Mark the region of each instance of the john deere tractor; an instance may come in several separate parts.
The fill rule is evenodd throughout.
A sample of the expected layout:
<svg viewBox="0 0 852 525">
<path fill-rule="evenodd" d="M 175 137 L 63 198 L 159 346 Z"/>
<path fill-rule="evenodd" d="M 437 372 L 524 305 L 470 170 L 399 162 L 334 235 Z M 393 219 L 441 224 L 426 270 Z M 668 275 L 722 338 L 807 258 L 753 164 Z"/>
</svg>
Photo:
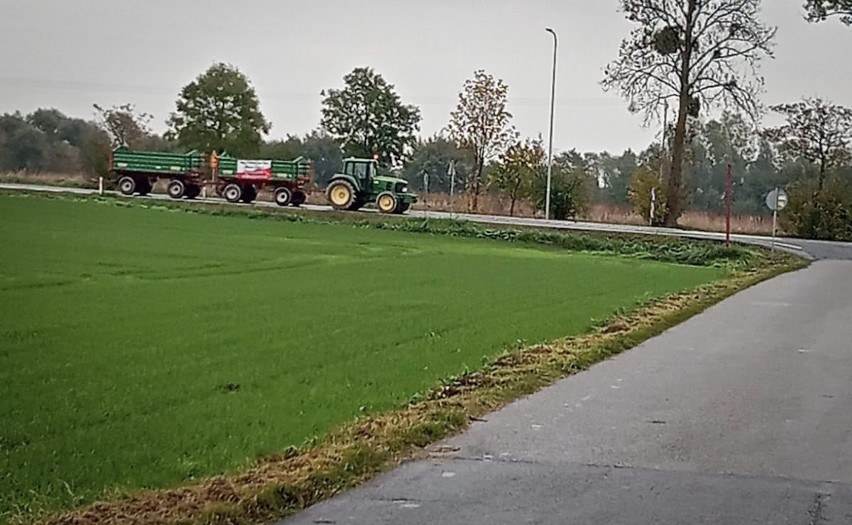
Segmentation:
<svg viewBox="0 0 852 525">
<path fill-rule="evenodd" d="M 406 212 L 417 199 L 416 195 L 408 191 L 408 184 L 406 180 L 398 178 L 380 175 L 377 170 L 378 164 L 376 160 L 350 158 L 345 160 L 343 173 L 334 175 L 331 180 L 326 192 L 327 200 L 335 209 L 354 211 L 359 209 L 367 204 L 374 203 L 380 212 L 390 214 L 394 213 L 399 214 Z"/>
</svg>

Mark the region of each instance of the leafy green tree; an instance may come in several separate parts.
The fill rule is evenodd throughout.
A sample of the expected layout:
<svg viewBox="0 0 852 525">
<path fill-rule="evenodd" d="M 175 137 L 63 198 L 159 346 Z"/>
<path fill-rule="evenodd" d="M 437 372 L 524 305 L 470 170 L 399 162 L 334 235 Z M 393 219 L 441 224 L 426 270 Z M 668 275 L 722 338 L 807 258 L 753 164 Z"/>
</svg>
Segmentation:
<svg viewBox="0 0 852 525">
<path fill-rule="evenodd" d="M 168 123 L 170 127 L 167 138 L 178 142 L 181 147 L 195 149 L 205 152 L 224 151 L 239 157 L 249 157 L 256 156 L 263 142 L 262 136 L 269 132 L 271 126 L 260 110 L 258 97 L 248 78 L 234 66 L 218 62 L 182 89 L 176 102 L 176 111 L 172 113 Z"/>
<path fill-rule="evenodd" d="M 470 162 L 469 155 L 466 151 L 459 149 L 455 143 L 439 135 L 437 135 L 425 140 L 420 140 L 415 144 L 412 156 L 403 168 L 403 176 L 417 191 L 425 191 L 425 181 L 428 176 L 429 192 L 441 192 L 450 193 L 452 184 L 451 177 L 448 173 L 450 164 L 454 163 L 456 172 L 455 177 L 455 189 L 465 188 Z"/>
<path fill-rule="evenodd" d="M 304 155 L 302 139 L 295 135 L 289 135 L 283 140 L 277 140 L 265 142 L 260 148 L 259 153 L 259 157 L 265 159 L 291 160 Z"/>
<path fill-rule="evenodd" d="M 504 193 L 510 200 L 510 216 L 514 216 L 515 205 L 519 199 L 532 194 L 535 181 L 546 175 L 546 153 L 543 146 L 541 137 L 534 140 L 529 139 L 512 144 L 500 157 L 497 168 L 491 175 L 489 185 Z"/>
<path fill-rule="evenodd" d="M 574 219 L 587 213 L 590 204 L 591 190 L 596 184 L 596 179 L 589 155 L 582 155 L 575 150 L 571 150 L 557 155 L 553 160 L 551 192 L 551 205 L 550 216 L 557 220 Z M 533 183 L 532 196 L 536 208 L 540 211 L 544 211 L 546 206 L 546 170 L 543 170 Z"/>
<path fill-rule="evenodd" d="M 832 16 L 839 16 L 842 22 L 848 25 L 852 25 L 852 0 L 807 0 L 804 6 L 807 13 L 807 20 L 811 22 L 821 22 Z"/>
<path fill-rule="evenodd" d="M 703 107 L 723 106 L 736 108 L 756 121 L 760 111 L 758 96 L 763 88 L 763 80 L 756 69 L 761 58 L 772 54 L 772 41 L 777 30 L 765 26 L 759 19 L 761 0 L 621 0 L 621 8 L 626 18 L 636 26 L 621 44 L 618 58 L 607 67 L 603 84 L 605 88 L 617 90 L 628 100 L 630 111 L 644 113 L 647 121 L 654 118 L 665 101 L 676 100 L 677 115 L 671 148 L 671 161 L 667 173 L 667 196 L 666 225 L 674 227 L 685 206 L 684 171 L 689 119 L 697 117 Z"/>
<path fill-rule="evenodd" d="M 468 178 L 468 188 L 471 197 L 469 207 L 474 211 L 478 209 L 478 199 L 484 187 L 483 173 L 487 162 L 499 155 L 517 140 L 518 134 L 510 124 L 512 115 L 507 109 L 508 87 L 502 79 L 498 79 L 482 70 L 474 72 L 474 77 L 465 81 L 456 109 L 452 112 L 447 130 L 451 139 L 455 141 L 459 148 L 469 151 L 473 159 L 473 168 Z"/>
<path fill-rule="evenodd" d="M 627 150 L 617 157 L 605 151 L 593 157 L 592 164 L 602 184 L 599 192 L 601 201 L 613 204 L 628 204 L 628 186 L 631 176 L 638 165 L 637 155 L 632 150 Z"/>
<path fill-rule="evenodd" d="M 311 161 L 315 177 L 315 181 L 322 185 L 326 185 L 334 174 L 341 173 L 343 168 L 343 154 L 339 142 L 325 132 L 319 131 L 313 131 L 302 139 L 303 152 L 302 155 Z"/>
<path fill-rule="evenodd" d="M 852 109 L 830 103 L 820 98 L 807 98 L 796 103 L 772 106 L 772 110 L 783 115 L 786 120 L 785 125 L 765 130 L 764 135 L 773 142 L 779 145 L 784 153 L 793 158 L 801 158 L 818 166 L 818 178 L 817 191 L 822 191 L 827 174 L 832 170 L 848 164 L 852 161 L 852 152 L 849 147 L 852 142 Z"/>
<path fill-rule="evenodd" d="M 357 68 L 344 77 L 344 88 L 323 91 L 321 126 L 327 133 L 340 142 L 347 156 L 366 157 L 377 155 L 381 163 L 387 166 L 398 166 L 409 156 L 410 150 L 416 141 L 416 133 L 420 128 L 421 117 L 419 107 L 404 104 L 392 85 L 387 83 L 383 77 L 370 68 Z"/>
<path fill-rule="evenodd" d="M 630 200 L 637 215 L 650 222 L 651 226 L 660 226 L 664 224 L 666 209 L 666 199 L 665 188 L 658 169 L 648 166 L 640 166 L 634 170 L 629 182 L 628 194 Z M 652 189 L 654 197 L 654 214 L 651 218 Z"/>
</svg>

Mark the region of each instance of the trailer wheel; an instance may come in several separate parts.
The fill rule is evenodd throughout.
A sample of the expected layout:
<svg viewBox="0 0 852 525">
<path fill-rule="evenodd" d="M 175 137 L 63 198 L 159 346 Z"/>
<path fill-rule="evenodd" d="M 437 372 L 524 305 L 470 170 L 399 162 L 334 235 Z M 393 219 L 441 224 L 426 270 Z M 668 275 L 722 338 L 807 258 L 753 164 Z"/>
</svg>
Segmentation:
<svg viewBox="0 0 852 525">
<path fill-rule="evenodd" d="M 242 190 L 240 186 L 232 183 L 225 186 L 223 190 L 222 189 L 222 194 L 227 201 L 233 203 L 239 202 L 242 196 Z"/>
<path fill-rule="evenodd" d="M 294 195 L 288 188 L 284 187 L 278 187 L 274 192 L 274 202 L 278 205 L 283 207 L 289 205 L 293 200 Z"/>
<path fill-rule="evenodd" d="M 243 190 L 242 197 L 242 201 L 247 204 L 252 203 L 256 199 L 257 195 L 257 189 L 253 185 L 249 185 Z"/>
<path fill-rule="evenodd" d="M 307 194 L 304 191 L 298 190 L 293 193 L 292 202 L 292 206 L 296 207 L 300 206 L 306 202 L 307 198 Z"/>
<path fill-rule="evenodd" d="M 201 189 L 198 185 L 190 185 L 186 187 L 185 196 L 189 199 L 194 199 L 200 195 Z"/>
<path fill-rule="evenodd" d="M 124 195 L 129 196 L 133 195 L 136 189 L 136 183 L 133 178 L 128 176 L 124 176 L 119 179 L 118 184 L 118 188 L 120 192 Z"/>
<path fill-rule="evenodd" d="M 146 196 L 152 191 L 153 187 L 150 180 L 146 179 L 137 184 L 137 189 L 140 196 Z"/>
<path fill-rule="evenodd" d="M 352 184 L 344 180 L 340 180 L 332 183 L 327 189 L 326 193 L 327 199 L 334 209 L 341 210 L 349 210 L 356 201 L 356 193 Z"/>
<path fill-rule="evenodd" d="M 177 179 L 172 179 L 168 184 L 167 188 L 167 192 L 170 197 L 174 199 L 179 199 L 183 197 L 186 192 L 186 187 L 182 181 Z"/>
<path fill-rule="evenodd" d="M 394 213 L 398 206 L 398 199 L 393 193 L 389 192 L 383 192 L 377 197 L 376 201 L 376 205 L 380 212 L 388 214 Z"/>
</svg>

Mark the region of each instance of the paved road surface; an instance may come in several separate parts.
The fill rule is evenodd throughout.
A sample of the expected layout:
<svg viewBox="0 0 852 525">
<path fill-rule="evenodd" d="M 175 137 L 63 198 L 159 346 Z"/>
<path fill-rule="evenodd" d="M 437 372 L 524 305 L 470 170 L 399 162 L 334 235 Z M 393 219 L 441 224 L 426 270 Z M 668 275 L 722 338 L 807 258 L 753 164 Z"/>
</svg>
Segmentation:
<svg viewBox="0 0 852 525">
<path fill-rule="evenodd" d="M 415 217 L 424 217 L 440 219 L 454 219 L 489 224 L 517 226 L 535 226 L 533 227 L 616 233 L 629 233 L 655 235 L 668 235 L 700 239 L 724 240 L 724 233 L 694 231 L 677 229 L 655 228 L 631 225 L 621 225 L 585 222 L 547 221 L 540 219 L 416 210 L 411 210 L 408 215 Z M 797 239 L 780 239 L 777 243 L 778 248 L 789 252 L 819 259 L 842 256 L 849 244 Z M 0 189 L 52 192 L 67 192 L 81 194 L 94 194 L 97 190 L 24 184 L 0 184 Z M 733 235 L 732 239 L 736 242 L 765 246 L 769 247 L 772 241 L 770 237 L 751 235 Z M 306 205 L 305 208 L 316 211 L 330 211 L 331 207 Z M 275 207 L 271 202 L 256 201 L 252 206 Z M 145 198 L 160 199 L 169 199 L 165 194 L 152 194 Z M 202 202 L 226 202 L 221 199 L 197 199 Z M 247 206 L 241 203 L 234 206 Z"/>
<path fill-rule="evenodd" d="M 289 525 L 325 523 L 352 524 L 607 524 L 611 525 L 758 524 L 852 524 L 852 260 L 823 260 L 802 271 L 789 274 L 747 290 L 637 348 L 513 404 L 471 427 L 466 434 L 441 444 L 431 459 L 409 463 L 369 484 L 321 504 L 282 523 Z"/>
</svg>

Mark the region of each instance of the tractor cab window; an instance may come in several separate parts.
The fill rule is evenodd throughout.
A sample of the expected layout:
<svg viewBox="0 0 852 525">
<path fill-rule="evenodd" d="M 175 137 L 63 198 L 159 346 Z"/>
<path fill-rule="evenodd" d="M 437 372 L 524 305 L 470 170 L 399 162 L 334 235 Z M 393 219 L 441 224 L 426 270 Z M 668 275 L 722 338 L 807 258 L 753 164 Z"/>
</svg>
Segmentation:
<svg viewBox="0 0 852 525">
<path fill-rule="evenodd" d="M 369 170 L 369 164 L 365 163 L 354 163 L 354 166 L 352 175 L 359 179 L 366 179 L 370 175 Z"/>
</svg>

